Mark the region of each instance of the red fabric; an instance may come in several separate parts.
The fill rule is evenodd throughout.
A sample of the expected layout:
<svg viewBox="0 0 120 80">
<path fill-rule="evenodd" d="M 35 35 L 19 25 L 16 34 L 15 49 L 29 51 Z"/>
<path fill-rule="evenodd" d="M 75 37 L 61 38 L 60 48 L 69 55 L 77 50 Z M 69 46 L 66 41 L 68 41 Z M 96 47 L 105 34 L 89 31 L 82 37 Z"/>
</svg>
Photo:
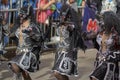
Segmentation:
<svg viewBox="0 0 120 80">
<path fill-rule="evenodd" d="M 97 22 L 96 20 L 89 19 L 87 27 L 87 30 L 88 32 L 92 31 L 97 32 L 98 29 Z"/>
<path fill-rule="evenodd" d="M 37 20 L 36 18 L 37 22 L 41 23 L 45 23 L 45 22 L 48 17 L 47 12 L 47 10 L 42 11 L 38 10 L 37 13 Z M 39 8 L 39 6 L 43 6 L 49 2 L 45 0 L 39 0 L 41 1 L 37 0 L 39 1 L 37 4 L 37 8 Z"/>
</svg>

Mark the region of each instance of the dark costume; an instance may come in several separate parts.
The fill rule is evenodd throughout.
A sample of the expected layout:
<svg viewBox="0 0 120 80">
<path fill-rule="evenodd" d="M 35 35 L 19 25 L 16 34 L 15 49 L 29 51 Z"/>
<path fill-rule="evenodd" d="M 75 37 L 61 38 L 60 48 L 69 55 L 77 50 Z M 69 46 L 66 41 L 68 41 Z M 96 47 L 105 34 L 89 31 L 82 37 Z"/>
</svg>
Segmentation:
<svg viewBox="0 0 120 80">
<path fill-rule="evenodd" d="M 96 40 L 99 46 L 99 49 L 96 56 L 95 67 L 95 68 L 91 74 L 90 73 L 90 78 L 95 78 L 97 80 L 118 80 L 120 79 L 119 75 L 120 73 L 119 68 L 120 52 L 120 40 L 119 35 L 120 37 L 118 30 L 117 32 L 117 27 L 119 27 L 118 22 L 119 22 L 119 18 L 118 20 L 117 16 L 114 15 L 117 15 L 112 12 L 108 11 L 109 12 L 105 12 L 103 15 L 105 14 L 105 17 L 103 17 L 104 25 L 103 25 L 101 30 L 99 31 L 97 35 Z M 110 34 L 107 39 L 103 39 L 105 38 L 103 36 L 107 34 L 108 32 L 109 34 L 108 30 L 109 32 L 110 30 Z M 104 51 L 103 48 L 105 45 L 106 49 Z M 108 22 L 108 18 L 112 20 L 110 20 Z M 107 31 L 105 31 L 106 29 Z M 109 17 L 110 16 L 112 17 Z"/>
<path fill-rule="evenodd" d="M 53 71 L 55 71 L 61 74 L 62 75 L 70 76 L 71 75 L 78 75 L 77 72 L 77 50 L 78 46 L 79 46 L 84 49 L 84 47 L 85 47 L 82 39 L 81 36 L 80 32 L 81 32 L 79 24 L 79 18 L 76 11 L 70 6 L 68 4 L 64 4 L 61 9 L 61 14 L 60 12 L 61 16 L 60 23 L 61 25 L 57 28 L 59 28 L 58 31 L 59 29 L 58 33 L 59 31 L 60 40 L 58 44 L 56 45 L 58 46 L 55 58 L 55 62 L 54 64 Z M 81 44 L 82 42 L 83 44 L 82 46 Z M 65 17 L 64 18 L 64 19 L 61 18 Z M 80 40 L 80 43 L 79 42 Z"/>
<path fill-rule="evenodd" d="M 101 51 L 101 46 L 97 54 L 96 60 L 95 63 L 95 71 L 93 71 L 93 72 L 90 76 L 90 77 L 94 77 L 99 80 L 112 80 L 114 78 L 115 80 L 119 80 L 118 76 L 119 74 L 118 61 L 116 60 L 120 58 L 119 56 L 120 56 L 119 46 L 119 42 L 118 44 L 116 40 L 117 38 L 119 36 L 113 33 L 106 42 L 107 48 L 108 49 L 104 52 Z M 97 41 L 99 44 L 100 46 L 101 44 L 101 40 L 102 40 L 100 35 L 97 36 Z M 117 59 L 115 60 L 110 60 L 110 58 Z M 107 59 L 109 60 L 106 60 Z"/>
<path fill-rule="evenodd" d="M 22 69 L 29 72 L 33 72 L 37 70 L 39 67 L 39 55 L 41 48 L 41 42 L 42 38 L 41 34 L 40 36 L 41 32 L 38 27 L 40 27 L 35 24 L 36 23 L 30 23 L 29 27 L 23 30 L 22 32 L 23 40 L 21 45 L 19 42 L 17 49 L 17 55 L 9 62 L 9 66 L 11 63 L 14 63 L 20 67 Z M 19 28 L 18 28 L 15 34 L 18 39 L 19 39 L 20 33 Z"/>
</svg>

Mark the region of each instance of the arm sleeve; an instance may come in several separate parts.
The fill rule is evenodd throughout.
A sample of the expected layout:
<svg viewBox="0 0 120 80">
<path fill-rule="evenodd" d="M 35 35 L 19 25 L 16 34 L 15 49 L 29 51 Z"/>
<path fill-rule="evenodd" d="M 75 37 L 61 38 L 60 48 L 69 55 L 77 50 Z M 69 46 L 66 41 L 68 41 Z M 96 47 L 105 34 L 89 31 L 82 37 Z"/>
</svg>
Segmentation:
<svg viewBox="0 0 120 80">
<path fill-rule="evenodd" d="M 30 34 L 30 37 L 36 41 L 38 41 L 42 40 L 42 36 L 41 31 L 37 28 L 40 26 L 34 26 L 36 27 L 32 27 L 32 30 Z"/>
</svg>

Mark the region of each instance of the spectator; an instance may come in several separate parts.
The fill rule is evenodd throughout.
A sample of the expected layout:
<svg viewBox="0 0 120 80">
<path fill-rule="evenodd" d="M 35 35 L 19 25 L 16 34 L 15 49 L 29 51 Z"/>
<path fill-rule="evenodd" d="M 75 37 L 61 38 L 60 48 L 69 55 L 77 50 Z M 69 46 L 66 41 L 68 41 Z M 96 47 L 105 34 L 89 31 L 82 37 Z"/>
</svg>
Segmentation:
<svg viewBox="0 0 120 80">
<path fill-rule="evenodd" d="M 23 6 L 25 6 L 29 5 L 33 6 L 34 9 L 35 7 L 35 0 L 24 0 L 23 2 Z"/>
<path fill-rule="evenodd" d="M 62 2 L 60 1 L 59 1 L 55 3 L 56 9 L 53 13 L 52 16 L 53 20 L 58 20 L 60 17 L 60 10 L 62 6 Z"/>
<path fill-rule="evenodd" d="M 81 6 L 83 0 L 77 0 L 77 6 Z"/>
<path fill-rule="evenodd" d="M 38 0 L 37 3 L 37 8 L 39 8 L 36 13 L 37 14 L 36 21 L 37 22 L 39 23 L 40 27 L 41 27 L 44 34 L 48 33 L 47 34 L 46 37 L 46 41 L 50 41 L 50 33 L 49 35 L 50 32 L 50 28 L 51 30 L 50 25 L 50 20 L 49 22 L 50 17 L 50 13 L 49 15 L 48 12 L 51 13 L 49 9 L 50 9 L 53 4 L 54 3 L 57 1 L 53 0 L 49 0 L 51 1 L 47 0 Z M 44 46 L 45 48 L 49 48 L 45 45 Z"/>
<path fill-rule="evenodd" d="M 2 19 L 2 23 L 1 24 L 3 32 L 2 30 L 2 32 L 3 40 L 2 38 L 3 42 L 3 43 L 2 47 L 3 46 L 2 50 L 2 54 L 1 54 L 2 56 L 4 52 L 5 53 L 7 52 L 4 50 L 9 41 L 9 37 L 8 36 L 10 31 L 9 28 L 8 22 L 9 18 L 8 20 L 9 16 L 8 12 L 2 12 L 0 13 L 3 18 Z M 8 10 L 9 8 L 9 4 L 8 0 L 1 0 L 0 6 L 0 10 Z M 8 60 L 4 58 L 3 58 L 3 60 Z M 1 58 L 2 58 L 2 57 L 1 56 Z"/>
<path fill-rule="evenodd" d="M 43 10 L 38 10 L 37 13 L 37 17 L 36 18 L 37 22 L 41 24 L 45 24 L 45 22 L 48 18 L 47 11 L 48 8 L 46 8 L 46 9 L 42 11 Z M 37 8 L 40 8 L 45 5 L 48 4 L 48 0 L 38 0 L 37 4 Z"/>
</svg>

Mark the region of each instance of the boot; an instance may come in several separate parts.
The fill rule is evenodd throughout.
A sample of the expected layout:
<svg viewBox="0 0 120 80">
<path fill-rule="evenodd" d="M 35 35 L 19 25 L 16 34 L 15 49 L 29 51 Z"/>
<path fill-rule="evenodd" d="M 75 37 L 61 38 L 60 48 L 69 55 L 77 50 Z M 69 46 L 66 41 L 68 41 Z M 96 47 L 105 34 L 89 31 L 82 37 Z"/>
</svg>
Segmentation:
<svg viewBox="0 0 120 80">
<path fill-rule="evenodd" d="M 0 54 L 0 61 L 7 61 L 9 60 L 2 55 L 4 54 Z"/>
</svg>

